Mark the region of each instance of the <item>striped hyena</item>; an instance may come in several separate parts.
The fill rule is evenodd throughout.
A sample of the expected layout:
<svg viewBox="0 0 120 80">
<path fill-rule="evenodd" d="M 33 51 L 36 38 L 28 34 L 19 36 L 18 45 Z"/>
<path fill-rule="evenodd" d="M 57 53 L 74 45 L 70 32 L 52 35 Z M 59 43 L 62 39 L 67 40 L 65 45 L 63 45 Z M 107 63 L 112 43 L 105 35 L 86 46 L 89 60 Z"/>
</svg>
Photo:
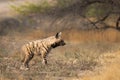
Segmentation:
<svg viewBox="0 0 120 80">
<path fill-rule="evenodd" d="M 33 41 L 31 42 L 26 43 L 28 44 L 23 45 L 22 50 L 25 54 L 25 56 L 23 60 L 22 59 L 23 63 L 23 67 L 22 65 L 21 69 L 29 69 L 29 65 L 28 65 L 30 60 L 35 56 L 33 55 L 40 55 L 42 59 L 42 63 L 45 64 L 47 64 L 47 60 L 46 57 L 52 48 L 55 48 L 59 46 L 64 46 L 65 44 L 64 40 L 61 38 L 61 32 L 58 33 L 54 36 L 49 37 L 45 39 Z"/>
</svg>

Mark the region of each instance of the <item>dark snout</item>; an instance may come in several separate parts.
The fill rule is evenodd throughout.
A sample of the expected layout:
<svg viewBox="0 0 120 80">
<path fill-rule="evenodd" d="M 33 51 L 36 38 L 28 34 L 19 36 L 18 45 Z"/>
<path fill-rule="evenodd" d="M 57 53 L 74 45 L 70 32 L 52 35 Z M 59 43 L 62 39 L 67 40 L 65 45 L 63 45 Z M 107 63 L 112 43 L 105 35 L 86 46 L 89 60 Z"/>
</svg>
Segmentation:
<svg viewBox="0 0 120 80">
<path fill-rule="evenodd" d="M 63 46 L 67 44 L 62 40 L 59 42 L 55 43 L 50 46 L 53 48 L 55 48 L 59 46 Z"/>
<path fill-rule="evenodd" d="M 62 46 L 66 45 L 66 44 L 63 40 L 61 43 Z"/>
</svg>

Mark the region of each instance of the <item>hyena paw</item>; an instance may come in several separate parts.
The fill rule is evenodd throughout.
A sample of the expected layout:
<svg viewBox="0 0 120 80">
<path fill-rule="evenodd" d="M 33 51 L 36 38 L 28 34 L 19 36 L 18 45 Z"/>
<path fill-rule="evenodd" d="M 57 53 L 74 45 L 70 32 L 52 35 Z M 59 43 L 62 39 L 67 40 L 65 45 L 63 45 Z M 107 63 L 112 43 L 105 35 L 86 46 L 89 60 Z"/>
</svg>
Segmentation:
<svg viewBox="0 0 120 80">
<path fill-rule="evenodd" d="M 24 71 L 29 70 L 29 68 L 22 65 L 20 68 L 22 70 L 26 70 Z"/>
<path fill-rule="evenodd" d="M 42 63 L 43 65 L 47 65 L 47 61 L 45 60 L 43 60 Z"/>
</svg>

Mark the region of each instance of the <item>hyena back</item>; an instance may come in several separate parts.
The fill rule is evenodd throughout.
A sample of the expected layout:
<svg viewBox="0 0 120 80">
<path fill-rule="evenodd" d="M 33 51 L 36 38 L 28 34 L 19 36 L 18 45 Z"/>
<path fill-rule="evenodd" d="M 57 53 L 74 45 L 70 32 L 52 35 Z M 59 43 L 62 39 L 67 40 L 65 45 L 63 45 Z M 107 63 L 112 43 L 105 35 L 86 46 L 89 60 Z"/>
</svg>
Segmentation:
<svg viewBox="0 0 120 80">
<path fill-rule="evenodd" d="M 35 55 L 40 55 L 42 59 L 42 63 L 45 64 L 47 64 L 47 60 L 46 57 L 53 47 L 54 48 L 55 48 L 59 46 L 64 46 L 65 44 L 64 40 L 61 38 L 61 33 L 62 32 L 58 33 L 54 36 L 49 37 L 45 39 L 33 41 L 31 42 L 26 43 L 28 44 L 23 45 L 22 50 L 25 54 L 25 56 L 23 60 L 22 59 L 23 63 L 23 67 L 20 68 L 23 69 L 29 69 L 29 65 L 28 65 L 30 61 L 34 56 Z"/>
</svg>

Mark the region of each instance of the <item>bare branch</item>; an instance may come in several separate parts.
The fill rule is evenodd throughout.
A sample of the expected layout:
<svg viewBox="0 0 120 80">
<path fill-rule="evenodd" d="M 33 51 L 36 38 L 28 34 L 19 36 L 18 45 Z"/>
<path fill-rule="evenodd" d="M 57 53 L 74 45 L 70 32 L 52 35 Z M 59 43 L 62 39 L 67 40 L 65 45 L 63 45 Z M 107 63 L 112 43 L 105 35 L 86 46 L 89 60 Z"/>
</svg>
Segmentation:
<svg viewBox="0 0 120 80">
<path fill-rule="evenodd" d="M 120 16 L 119 16 L 116 23 L 116 28 L 119 29 L 120 29 L 119 24 L 120 20 Z"/>
</svg>

